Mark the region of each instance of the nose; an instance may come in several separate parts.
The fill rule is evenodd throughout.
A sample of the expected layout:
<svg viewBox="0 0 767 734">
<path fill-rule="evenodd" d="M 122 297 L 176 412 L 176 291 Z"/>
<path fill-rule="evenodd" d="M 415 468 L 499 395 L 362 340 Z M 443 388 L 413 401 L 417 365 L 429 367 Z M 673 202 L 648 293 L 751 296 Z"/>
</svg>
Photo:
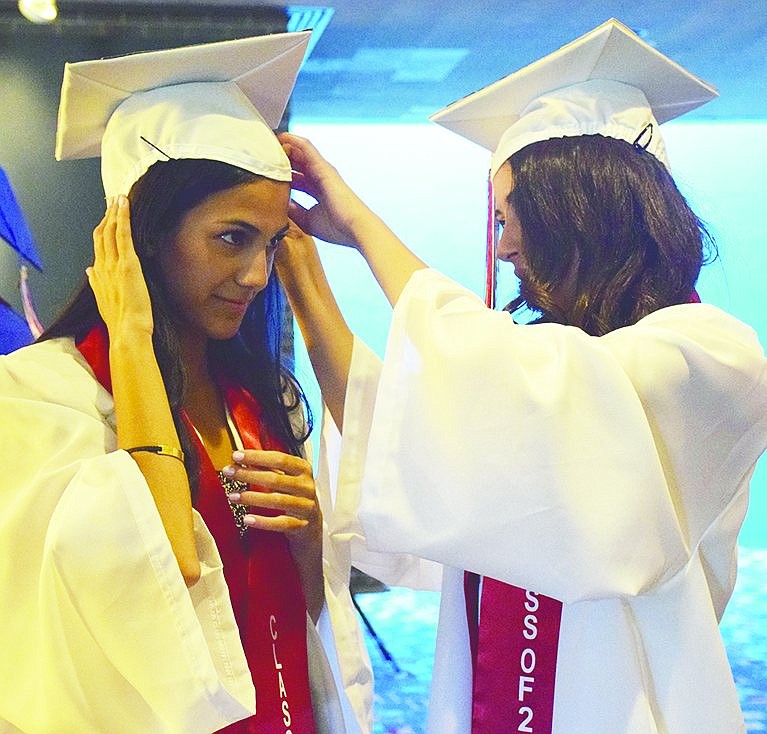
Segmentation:
<svg viewBox="0 0 767 734">
<path fill-rule="evenodd" d="M 271 272 L 272 264 L 272 257 L 267 252 L 266 248 L 259 247 L 248 251 L 243 252 L 243 260 L 235 278 L 236 281 L 239 286 L 250 289 L 256 292 L 263 290 L 267 283 Z"/>
<path fill-rule="evenodd" d="M 498 242 L 497 251 L 497 258 L 505 262 L 510 262 L 514 263 L 516 258 L 519 256 L 519 250 L 517 244 L 512 237 L 507 226 L 503 231 Z"/>
</svg>

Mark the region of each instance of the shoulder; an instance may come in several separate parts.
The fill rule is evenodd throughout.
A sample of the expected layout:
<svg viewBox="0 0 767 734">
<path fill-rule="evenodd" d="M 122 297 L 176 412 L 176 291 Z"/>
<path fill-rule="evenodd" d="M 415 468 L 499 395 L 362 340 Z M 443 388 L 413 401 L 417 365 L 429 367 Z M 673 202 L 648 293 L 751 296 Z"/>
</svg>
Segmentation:
<svg viewBox="0 0 767 734">
<path fill-rule="evenodd" d="M 649 315 L 634 325 L 618 330 L 600 338 L 638 389 L 646 396 L 655 395 L 669 401 L 671 395 L 695 396 L 695 402 L 707 401 L 713 404 L 725 398 L 733 407 L 749 400 L 756 405 L 767 406 L 767 363 L 757 335 L 751 327 L 716 307 L 704 304 L 687 304 L 662 309 Z"/>
<path fill-rule="evenodd" d="M 663 327 L 692 335 L 699 333 L 717 333 L 730 339 L 758 345 L 759 341 L 755 331 L 750 326 L 723 310 L 711 304 L 694 303 L 673 306 L 658 310 L 647 316 L 636 325 L 643 328 Z"/>
<path fill-rule="evenodd" d="M 672 346 L 689 354 L 707 354 L 710 358 L 731 360 L 733 356 L 739 355 L 746 360 L 764 360 L 764 353 L 757 334 L 753 328 L 717 307 L 707 304 L 685 304 L 661 309 L 647 316 L 634 325 L 611 333 L 601 338 L 610 344 L 633 343 L 639 345 L 653 344 Z"/>
<path fill-rule="evenodd" d="M 38 342 L 22 348 L 0 358 L 0 396 L 7 398 L 13 397 L 48 402 L 71 407 L 81 407 L 84 402 L 89 404 L 104 403 L 101 407 L 106 413 L 111 405 L 111 396 L 99 386 L 90 368 L 71 338 L 58 338 Z"/>
<path fill-rule="evenodd" d="M 34 343 L 14 351 L 7 355 L 0 357 L 0 380 L 15 379 L 18 385 L 23 385 L 40 376 L 53 377 L 60 375 L 80 374 L 83 370 L 84 363 L 71 338 L 58 338 Z"/>
</svg>

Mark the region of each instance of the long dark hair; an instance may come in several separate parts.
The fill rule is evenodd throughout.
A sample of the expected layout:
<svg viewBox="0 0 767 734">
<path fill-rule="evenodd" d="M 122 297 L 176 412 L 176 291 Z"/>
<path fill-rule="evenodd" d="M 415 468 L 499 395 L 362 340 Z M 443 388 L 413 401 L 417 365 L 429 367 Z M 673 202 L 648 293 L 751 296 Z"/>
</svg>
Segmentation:
<svg viewBox="0 0 767 734">
<path fill-rule="evenodd" d="M 199 465 L 193 444 L 180 416 L 186 388 L 186 376 L 174 325 L 172 308 L 166 294 L 158 254 L 180 224 L 185 214 L 211 195 L 257 179 L 255 174 L 218 161 L 194 159 L 175 159 L 156 163 L 135 183 L 130 192 L 132 236 L 151 298 L 154 321 L 153 344 L 175 423 L 185 454 L 190 483 L 196 490 Z M 250 392 L 260 404 L 264 421 L 271 436 L 297 455 L 311 430 L 311 415 L 305 395 L 281 354 L 282 320 L 286 299 L 274 273 L 264 290 L 257 295 L 248 309 L 238 334 L 229 340 L 209 342 L 208 352 L 211 363 L 226 369 L 231 378 Z M 86 280 L 68 306 L 40 339 L 68 336 L 81 341 L 95 325 L 102 322 L 92 290 Z M 302 430 L 295 430 L 289 416 L 301 406 L 306 411 L 307 421 Z"/>
<path fill-rule="evenodd" d="M 509 200 L 520 221 L 526 265 L 519 296 L 505 307 L 512 312 L 526 307 L 540 314 L 539 321 L 552 321 L 576 326 L 595 336 L 632 324 L 657 309 L 689 301 L 702 264 L 716 255 L 714 244 L 701 221 L 692 211 L 663 164 L 652 155 L 624 141 L 596 135 L 552 139 L 528 145 L 510 157 L 514 185 Z M 574 267 L 575 298 L 564 310 L 555 304 L 552 294 L 571 272 Z"/>
</svg>

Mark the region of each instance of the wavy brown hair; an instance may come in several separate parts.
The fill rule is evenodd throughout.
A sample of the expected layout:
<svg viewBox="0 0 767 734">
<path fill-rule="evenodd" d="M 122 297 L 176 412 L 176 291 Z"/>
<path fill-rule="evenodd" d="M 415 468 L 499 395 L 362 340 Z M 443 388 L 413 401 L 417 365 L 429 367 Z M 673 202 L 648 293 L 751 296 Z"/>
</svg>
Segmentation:
<svg viewBox="0 0 767 734">
<path fill-rule="evenodd" d="M 514 185 L 509 200 L 519 218 L 526 264 L 518 297 L 505 307 L 512 312 L 527 308 L 541 315 L 537 320 L 575 325 L 592 335 L 600 335 L 634 323 L 657 309 L 690 301 L 701 266 L 716 256 L 715 246 L 702 222 L 694 214 L 663 164 L 651 154 L 624 141 L 597 135 L 551 139 L 530 144 L 510 157 Z M 574 278 L 574 299 L 563 308 L 555 304 L 552 294 L 568 275 Z"/>
</svg>

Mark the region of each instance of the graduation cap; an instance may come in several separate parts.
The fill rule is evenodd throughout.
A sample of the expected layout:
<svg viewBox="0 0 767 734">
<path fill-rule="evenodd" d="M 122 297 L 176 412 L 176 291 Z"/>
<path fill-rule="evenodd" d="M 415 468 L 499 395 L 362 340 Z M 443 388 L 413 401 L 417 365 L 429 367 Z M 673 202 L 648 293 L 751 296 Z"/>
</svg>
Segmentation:
<svg viewBox="0 0 767 734">
<path fill-rule="evenodd" d="M 269 35 L 75 63 L 65 64 L 56 143 L 57 160 L 102 156 L 102 179 L 107 197 L 128 193 L 132 185 L 156 161 L 180 158 L 215 159 L 275 180 L 291 181 L 290 163 L 272 131 L 279 123 L 291 93 L 311 35 L 311 31 Z"/>
<path fill-rule="evenodd" d="M 0 297 L 0 355 L 7 354 L 29 344 L 34 340 L 34 336 L 24 318 L 13 310 L 13 309 L 5 300 Z"/>
<path fill-rule="evenodd" d="M 0 239 L 4 240 L 12 248 L 25 260 L 31 263 L 37 270 L 42 270 L 42 263 L 31 232 L 16 198 L 8 178 L 3 169 L 0 167 Z"/>
<path fill-rule="evenodd" d="M 668 165 L 658 126 L 709 101 L 718 95 L 715 88 L 695 76 L 645 42 L 619 21 L 613 18 L 551 54 L 435 113 L 430 119 L 494 152 L 491 161 L 492 175 L 514 153 L 531 143 L 552 138 L 580 135 L 599 134 L 639 144 Z"/>
</svg>

